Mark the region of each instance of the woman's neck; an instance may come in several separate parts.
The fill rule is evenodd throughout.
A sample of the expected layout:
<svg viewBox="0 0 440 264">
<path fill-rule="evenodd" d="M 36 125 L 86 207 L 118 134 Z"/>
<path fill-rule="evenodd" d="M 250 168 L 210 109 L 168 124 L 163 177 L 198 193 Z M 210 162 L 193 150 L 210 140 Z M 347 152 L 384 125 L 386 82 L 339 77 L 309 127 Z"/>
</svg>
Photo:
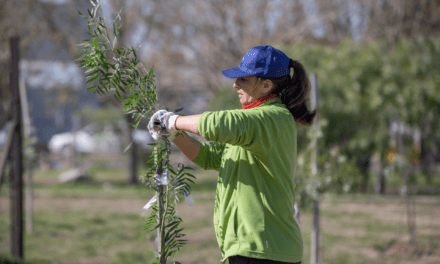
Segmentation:
<svg viewBox="0 0 440 264">
<path fill-rule="evenodd" d="M 251 103 L 246 104 L 242 104 L 243 109 L 250 109 L 262 104 L 267 101 L 271 99 L 276 97 L 278 95 L 274 94 L 269 94 L 271 95 L 268 95 L 261 97 L 255 101 Z"/>
</svg>

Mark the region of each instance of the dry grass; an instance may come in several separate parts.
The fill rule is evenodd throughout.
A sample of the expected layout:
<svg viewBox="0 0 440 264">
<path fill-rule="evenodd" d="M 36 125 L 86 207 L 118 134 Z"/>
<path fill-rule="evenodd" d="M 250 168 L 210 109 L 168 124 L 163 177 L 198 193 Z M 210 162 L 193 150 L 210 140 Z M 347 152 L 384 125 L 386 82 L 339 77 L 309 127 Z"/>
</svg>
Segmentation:
<svg viewBox="0 0 440 264">
<path fill-rule="evenodd" d="M 142 186 L 137 187 L 121 185 L 124 176 L 110 176 L 111 180 L 106 180 L 104 174 L 98 174 L 93 184 L 76 184 L 64 186 L 56 184 L 56 173 L 36 174 L 35 179 L 36 184 L 34 206 L 34 232 L 25 236 L 25 254 L 30 263 L 91 263 L 152 263 L 155 234 L 151 233 L 141 238 L 145 214 L 141 209 L 155 193 Z M 326 196 L 321 203 L 321 254 L 322 263 L 409 263 L 440 263 L 440 198 L 436 196 L 416 196 L 417 224 L 417 247 L 408 246 L 409 237 L 407 233 L 404 202 L 398 197 L 392 196 L 380 197 L 365 195 L 336 196 Z M 221 256 L 214 233 L 213 218 L 216 172 L 196 172 L 197 179 L 193 194 L 196 200 L 193 208 L 181 201 L 175 208 L 184 221 L 183 225 L 188 243 L 176 255 L 176 259 L 183 263 L 219 263 Z M 9 198 L 7 189 L 3 187 L 0 193 L 0 254 L 9 255 Z M 301 222 L 304 244 L 304 263 L 309 263 L 310 255 L 311 212 L 301 211 Z"/>
</svg>

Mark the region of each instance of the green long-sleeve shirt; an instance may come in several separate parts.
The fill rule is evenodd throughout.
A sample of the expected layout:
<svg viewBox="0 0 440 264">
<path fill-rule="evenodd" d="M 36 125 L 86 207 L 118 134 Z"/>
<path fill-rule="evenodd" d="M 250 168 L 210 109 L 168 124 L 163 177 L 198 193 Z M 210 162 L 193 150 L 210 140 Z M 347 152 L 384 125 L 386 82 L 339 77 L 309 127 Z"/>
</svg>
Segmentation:
<svg viewBox="0 0 440 264">
<path fill-rule="evenodd" d="M 303 251 L 302 239 L 299 227 L 293 217 L 295 197 L 293 177 L 296 169 L 297 145 L 297 131 L 294 119 L 288 110 L 278 97 L 276 97 L 252 109 L 242 110 L 233 110 L 203 113 L 200 117 L 198 127 L 200 135 L 210 142 L 210 144 L 201 143 L 201 151 L 193 162 L 205 170 L 218 170 L 219 174 L 216 193 L 214 216 L 214 225 L 217 239 L 222 255 L 222 263 L 230 256 L 239 255 L 254 258 L 275 260 L 285 262 L 301 262 Z"/>
</svg>

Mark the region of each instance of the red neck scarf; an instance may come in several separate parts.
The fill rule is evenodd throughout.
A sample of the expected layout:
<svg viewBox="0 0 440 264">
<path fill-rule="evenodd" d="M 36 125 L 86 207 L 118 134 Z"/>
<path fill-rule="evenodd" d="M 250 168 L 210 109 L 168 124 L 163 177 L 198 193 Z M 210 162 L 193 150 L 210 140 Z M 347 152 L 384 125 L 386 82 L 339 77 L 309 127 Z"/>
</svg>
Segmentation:
<svg viewBox="0 0 440 264">
<path fill-rule="evenodd" d="M 250 109 L 262 104 L 267 101 L 276 97 L 278 95 L 274 94 L 270 94 L 272 95 L 267 95 L 262 97 L 258 99 L 254 102 L 247 104 L 242 104 L 244 110 L 245 109 Z"/>
</svg>

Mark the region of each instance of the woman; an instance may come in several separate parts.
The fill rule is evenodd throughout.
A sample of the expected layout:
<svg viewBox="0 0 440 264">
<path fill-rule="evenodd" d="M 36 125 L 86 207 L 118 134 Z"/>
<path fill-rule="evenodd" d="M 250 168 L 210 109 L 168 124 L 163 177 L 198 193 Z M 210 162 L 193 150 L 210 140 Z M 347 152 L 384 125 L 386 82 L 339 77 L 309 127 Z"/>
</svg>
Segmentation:
<svg viewBox="0 0 440 264">
<path fill-rule="evenodd" d="M 308 111 L 305 98 L 309 89 L 306 72 L 300 63 L 290 59 L 282 52 L 270 46 L 257 46 L 250 49 L 243 58 L 239 66 L 222 72 L 224 76 L 237 79 L 233 86 L 236 90 L 244 109 L 213 112 L 205 112 L 201 115 L 181 116 L 162 110 L 155 113 L 150 120 L 149 127 L 150 133 L 156 138 L 160 135 L 167 135 L 188 158 L 203 169 L 219 171 L 214 214 L 214 223 L 216 235 L 222 255 L 222 262 L 247 264 L 262 263 L 301 263 L 303 251 L 302 239 L 299 227 L 293 217 L 295 199 L 293 177 L 296 168 L 297 142 L 296 122 L 306 126 L 310 125 L 316 113 Z M 185 135 L 175 136 L 178 131 L 185 131 L 199 135 L 212 143 L 209 144 L 199 142 Z M 165 128 L 158 131 L 152 124 L 156 121 L 162 122 Z M 290 68 L 293 68 L 293 77 L 290 76 Z"/>
</svg>

